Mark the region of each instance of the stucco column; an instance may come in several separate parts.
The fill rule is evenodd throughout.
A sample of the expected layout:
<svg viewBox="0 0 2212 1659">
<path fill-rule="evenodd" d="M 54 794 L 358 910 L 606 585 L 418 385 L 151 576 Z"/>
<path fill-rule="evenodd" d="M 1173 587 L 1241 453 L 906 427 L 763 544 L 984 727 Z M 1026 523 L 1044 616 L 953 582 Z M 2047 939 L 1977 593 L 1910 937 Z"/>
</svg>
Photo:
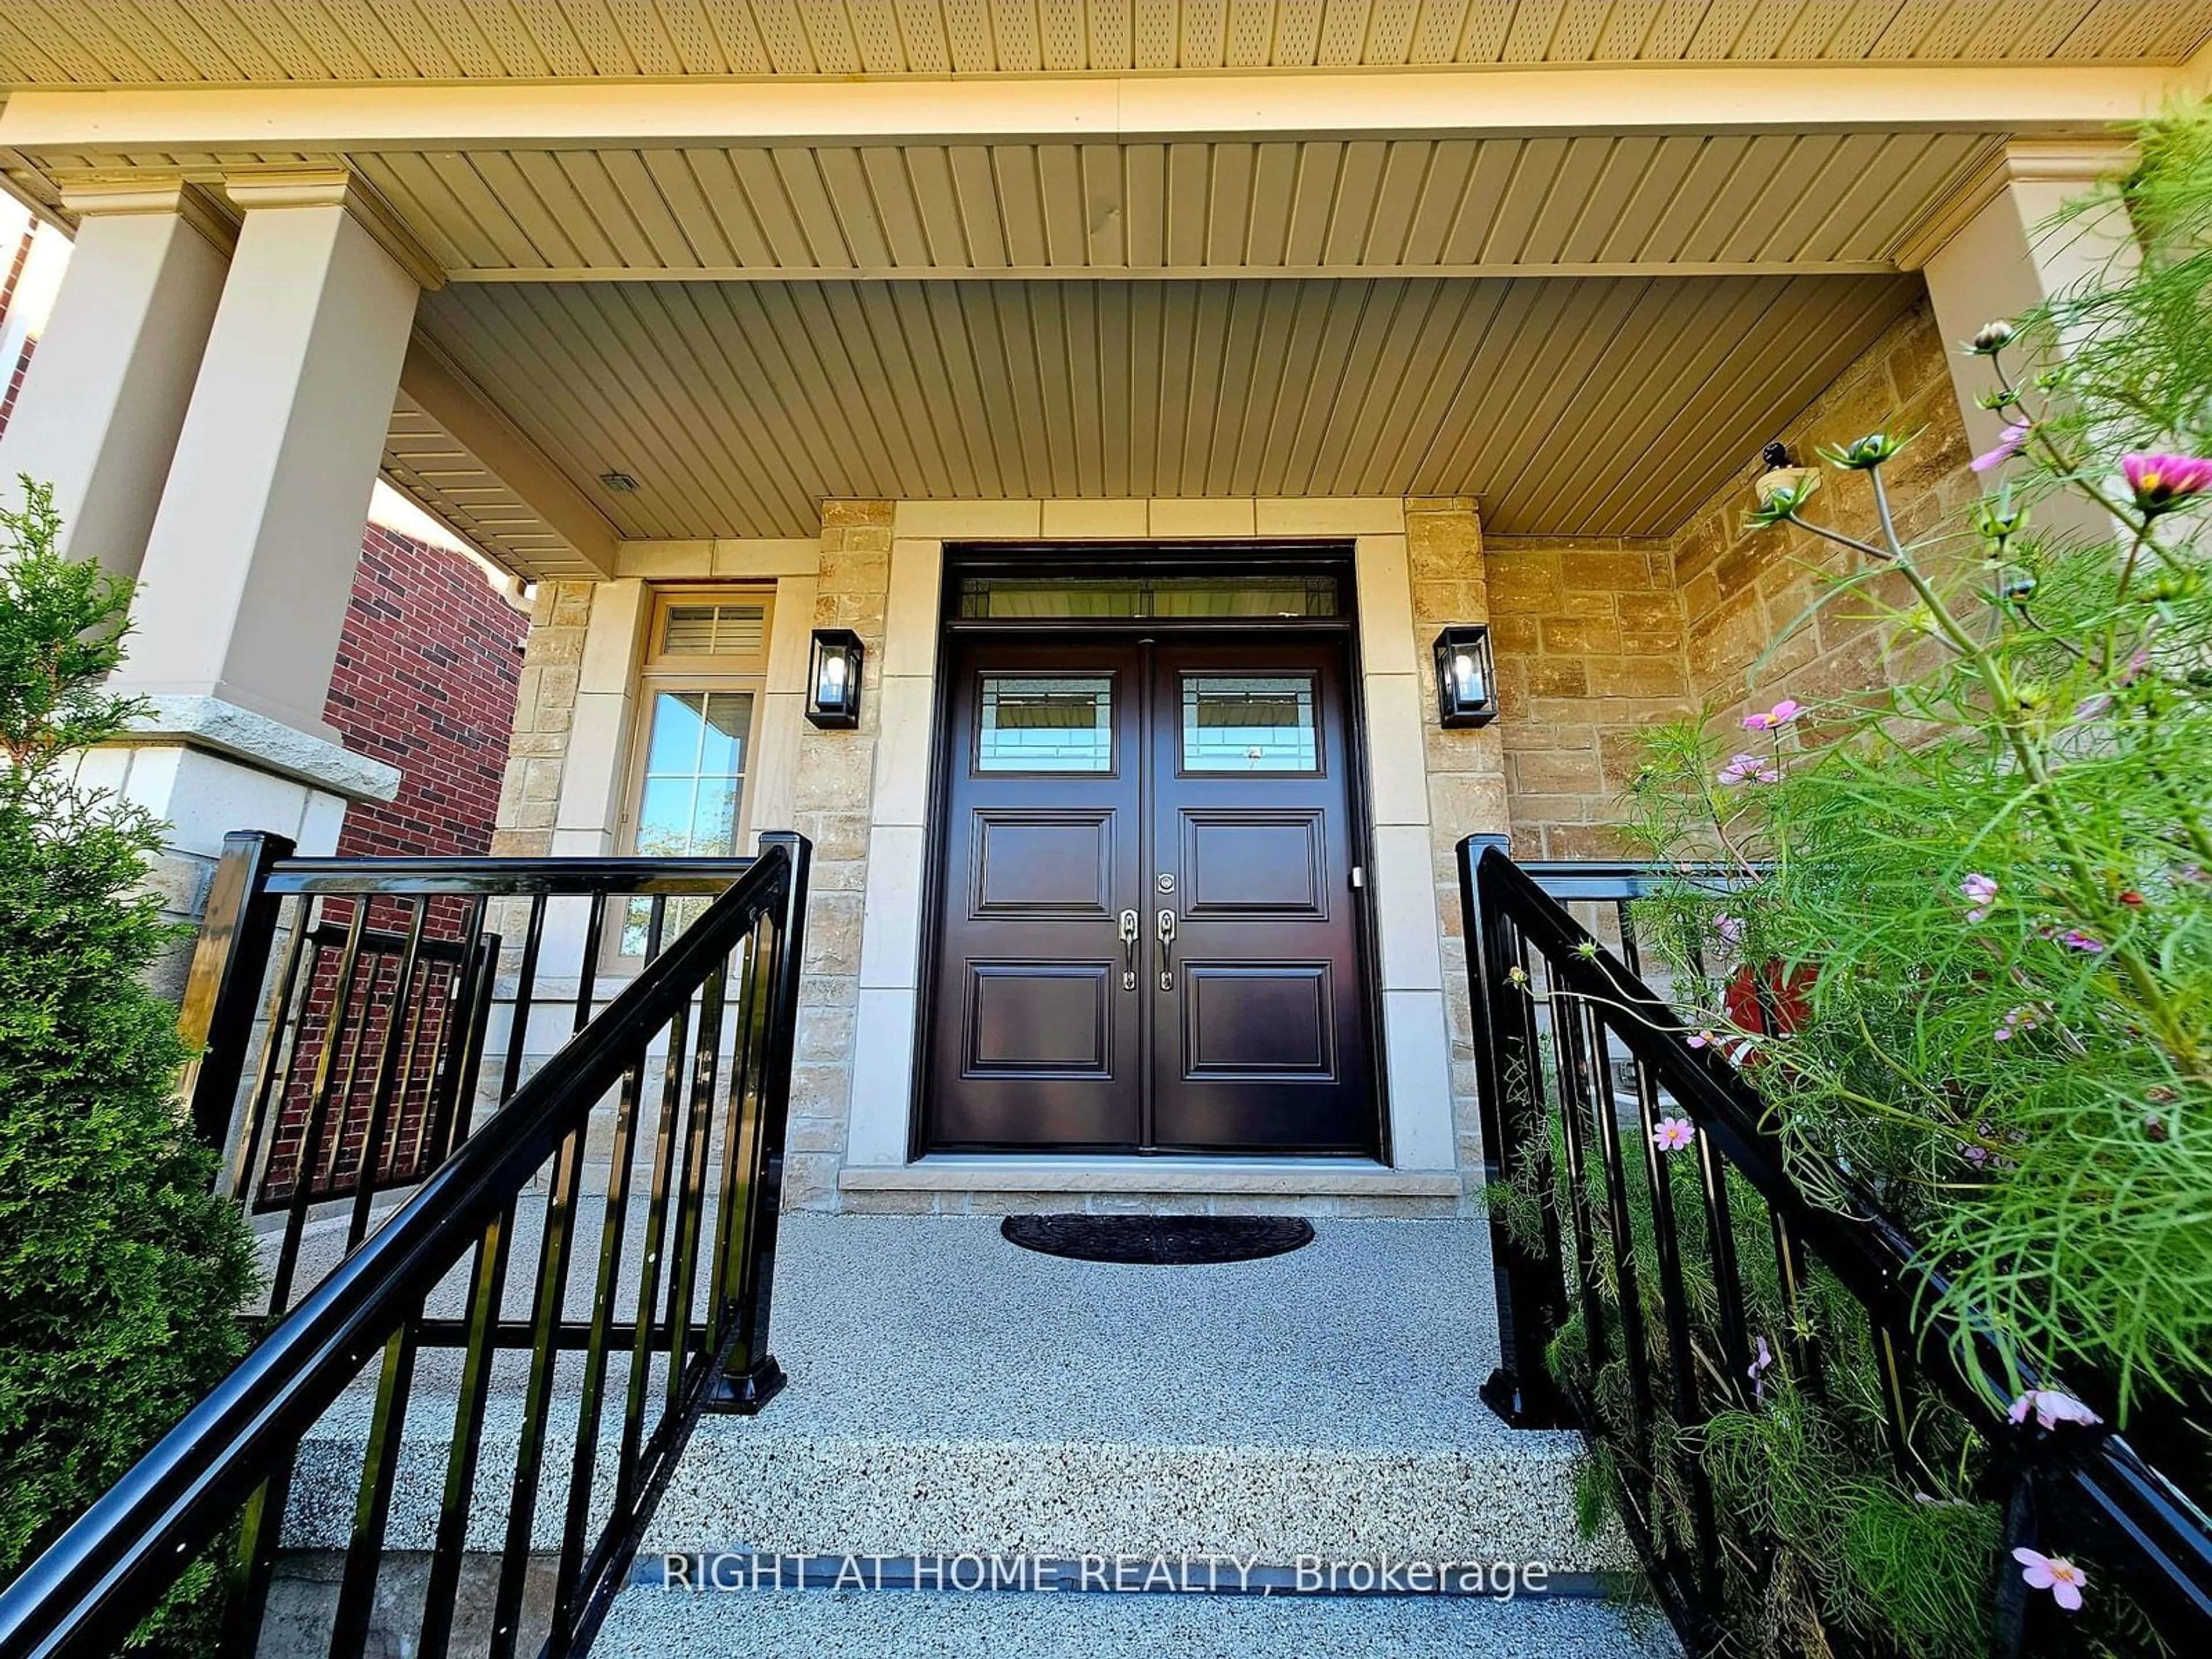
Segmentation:
<svg viewBox="0 0 2212 1659">
<path fill-rule="evenodd" d="M 303 181 L 259 179 L 228 187 L 246 216 L 142 565 L 137 635 L 118 687 L 161 700 L 214 700 L 330 742 L 337 733 L 321 719 L 365 520 L 421 285 L 364 222 L 365 209 L 343 179 L 319 175 Z"/>
<path fill-rule="evenodd" d="M 0 450 L 0 500 L 20 505 L 19 475 L 52 485 L 64 550 L 127 575 L 138 571 L 222 290 L 232 237 L 228 222 L 191 186 L 173 182 L 71 191 L 64 199 L 82 216 L 69 266 Z"/>
<path fill-rule="evenodd" d="M 368 507 L 421 285 L 435 276 L 409 266 L 400 233 L 356 195 L 342 174 L 256 178 L 226 188 L 246 215 L 145 549 L 131 653 L 113 687 L 149 700 L 153 714 L 127 743 L 89 758 L 87 769 L 171 824 L 155 878 L 174 915 L 195 915 L 224 831 L 268 829 L 294 838 L 305 854 L 333 851 L 349 799 L 392 798 L 400 780 L 397 769 L 347 750 L 323 716 Z"/>
<path fill-rule="evenodd" d="M 2015 319 L 2049 297 L 2116 280 L 2133 267 L 2136 249 L 2124 208 L 2116 198 L 2059 221 L 2061 210 L 2126 166 L 2126 149 L 2107 141 L 2070 144 L 2014 143 L 2000 160 L 1995 191 L 1925 262 L 1924 273 L 1936 319 L 1949 352 L 1948 362 L 1967 435 L 1977 454 L 1996 446 L 2008 418 L 1978 401 L 1996 384 L 1987 362 L 1960 349 L 1988 323 Z M 2089 535 L 2106 536 L 2111 528 L 2090 505 L 2066 497 L 2053 500 L 2039 510 L 2045 520 L 2074 521 Z"/>
</svg>

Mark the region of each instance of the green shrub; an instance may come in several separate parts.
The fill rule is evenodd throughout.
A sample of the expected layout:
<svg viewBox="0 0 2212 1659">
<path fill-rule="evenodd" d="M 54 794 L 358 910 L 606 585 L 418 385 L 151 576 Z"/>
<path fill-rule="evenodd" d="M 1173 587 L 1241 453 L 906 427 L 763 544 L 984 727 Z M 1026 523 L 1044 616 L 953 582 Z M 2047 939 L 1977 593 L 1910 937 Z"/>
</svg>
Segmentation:
<svg viewBox="0 0 2212 1659">
<path fill-rule="evenodd" d="M 44 1548 L 233 1365 L 245 1347 L 236 1314 L 254 1278 L 251 1240 L 238 1209 L 209 1190 L 216 1158 L 181 1123 L 173 1090 L 185 1051 L 172 1007 L 146 989 L 143 975 L 173 933 L 139 887 L 161 828 L 146 811 L 76 781 L 77 756 L 124 728 L 132 708 L 101 689 L 122 654 L 131 585 L 57 553 L 51 493 L 27 482 L 24 510 L 0 514 L 0 1583 Z M 213 1577 L 204 1563 L 141 1638 L 179 1636 L 191 1601 Z"/>
</svg>

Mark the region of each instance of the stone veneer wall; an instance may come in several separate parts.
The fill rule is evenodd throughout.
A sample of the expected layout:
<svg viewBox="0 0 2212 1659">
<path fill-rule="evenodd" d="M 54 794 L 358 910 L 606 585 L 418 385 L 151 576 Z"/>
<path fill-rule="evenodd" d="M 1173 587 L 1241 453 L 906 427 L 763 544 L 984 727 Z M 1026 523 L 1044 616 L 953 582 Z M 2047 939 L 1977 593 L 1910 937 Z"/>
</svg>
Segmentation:
<svg viewBox="0 0 2212 1659">
<path fill-rule="evenodd" d="M 514 724 L 490 848 L 495 857 L 550 857 L 565 761 L 578 696 L 585 639 L 596 590 L 592 583 L 547 581 L 538 584 L 517 691 Z"/>
<path fill-rule="evenodd" d="M 1618 792 L 1638 763 L 1642 728 L 1685 714 L 1692 708 L 1680 595 L 1675 591 L 1672 547 L 1663 540 L 1492 538 L 1486 549 L 1492 635 L 1503 708 L 1500 721 L 1515 854 L 1526 860 L 1620 857 Z"/>
<path fill-rule="evenodd" d="M 1750 707 L 1876 685 L 1886 677 L 1889 638 L 1873 612 L 1899 602 L 1903 586 L 1888 580 L 1832 602 L 1765 663 L 1759 660 L 1776 636 L 1807 613 L 1824 579 L 1848 568 L 1842 550 L 1799 531 L 1743 529 L 1759 465 L 1750 459 L 1667 540 L 1489 537 L 1482 554 L 1504 712 L 1498 722 L 1516 855 L 1565 860 L 1621 855 L 1620 792 L 1639 763 L 1643 728 L 1704 708 L 1724 732 Z M 1920 428 L 1920 437 L 1886 473 L 1902 532 L 1922 535 L 1978 493 L 1941 337 L 1924 301 L 1901 316 L 1778 434 L 1798 458 L 1879 428 Z M 1871 492 L 1863 479 L 1829 473 L 1811 514 L 1859 536 L 1873 530 Z"/>
<path fill-rule="evenodd" d="M 1509 809 L 1508 757 L 1500 724 L 1473 730 L 1444 731 L 1435 725 L 1433 709 L 1425 707 L 1422 724 L 1445 1006 L 1451 1050 L 1451 1085 L 1455 1157 L 1470 1202 L 1479 1204 L 1483 1158 L 1455 849 L 1459 841 L 1470 831 L 1504 824 Z M 1452 623 L 1498 624 L 1498 592 L 1474 497 L 1407 498 L 1405 521 L 1415 641 L 1425 672 L 1428 646 L 1440 629 Z M 1418 681 L 1433 696 L 1425 672 Z"/>
<path fill-rule="evenodd" d="M 1803 700 L 1878 685 L 1886 678 L 1889 633 L 1875 613 L 1910 605 L 1910 592 L 1893 576 L 1832 600 L 1764 663 L 1760 655 L 1814 603 L 1823 581 L 1853 568 L 1856 556 L 1795 528 L 1747 531 L 1742 523 L 1759 467 L 1754 459 L 1696 512 L 1674 541 L 1673 562 L 1687 624 L 1687 666 L 1692 695 L 1729 730 L 1745 710 L 1791 696 Z M 1900 532 L 1909 541 L 1979 494 L 1940 333 L 1925 301 L 1900 317 L 1803 412 L 1777 434 L 1801 463 L 1814 465 L 1816 446 L 1847 442 L 1878 429 L 1919 430 L 1919 437 L 1883 474 Z M 1806 516 L 1870 538 L 1876 527 L 1871 488 L 1861 477 L 1827 470 Z"/>
<path fill-rule="evenodd" d="M 826 732 L 807 726 L 801 735 L 794 799 L 796 827 L 814 846 L 783 1192 L 784 1205 L 795 1210 L 837 1207 L 836 1176 L 845 1140 L 852 1077 L 872 795 L 883 698 L 869 695 L 883 670 L 893 507 L 887 501 L 826 501 L 813 626 L 850 628 L 861 636 L 866 653 L 860 729 Z"/>
</svg>

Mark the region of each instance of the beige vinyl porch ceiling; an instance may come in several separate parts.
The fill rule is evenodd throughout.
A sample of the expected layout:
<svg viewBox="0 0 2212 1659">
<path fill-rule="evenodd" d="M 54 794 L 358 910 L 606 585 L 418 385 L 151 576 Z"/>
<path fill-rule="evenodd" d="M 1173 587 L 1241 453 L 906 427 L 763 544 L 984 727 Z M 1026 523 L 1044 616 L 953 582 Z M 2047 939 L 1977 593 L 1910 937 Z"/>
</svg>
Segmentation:
<svg viewBox="0 0 2212 1659">
<path fill-rule="evenodd" d="M 1645 63 L 2179 62 L 2212 33 L 2212 5 L 2199 0 L 9 0 L 0 6 L 0 82 L 55 86 L 295 83 L 732 76 L 975 76 Z"/>
<path fill-rule="evenodd" d="M 441 349 L 630 538 L 812 535 L 823 497 L 900 498 L 1473 494 L 1498 532 L 1650 536 L 1670 531 L 1919 295 L 1911 276 L 1809 275 L 1797 276 L 1252 279 L 1200 283 L 1060 281 L 455 284 L 424 297 L 422 325 Z M 631 474 L 636 491 L 609 494 L 592 482 L 608 471 Z"/>
</svg>

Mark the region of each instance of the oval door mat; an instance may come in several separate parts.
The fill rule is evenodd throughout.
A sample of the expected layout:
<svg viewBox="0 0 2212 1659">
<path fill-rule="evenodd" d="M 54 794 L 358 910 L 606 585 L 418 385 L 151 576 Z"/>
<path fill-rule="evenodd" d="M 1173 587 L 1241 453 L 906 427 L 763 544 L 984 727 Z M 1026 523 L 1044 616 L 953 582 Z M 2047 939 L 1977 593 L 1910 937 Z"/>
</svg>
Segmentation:
<svg viewBox="0 0 2212 1659">
<path fill-rule="evenodd" d="M 1206 1265 L 1261 1259 L 1295 1250 L 1313 1241 L 1315 1231 L 1304 1218 L 1112 1216 L 1048 1214 L 1009 1216 L 1002 1222 L 1001 1235 L 1018 1246 L 1050 1255 L 1079 1260 L 1140 1265 Z"/>
</svg>

